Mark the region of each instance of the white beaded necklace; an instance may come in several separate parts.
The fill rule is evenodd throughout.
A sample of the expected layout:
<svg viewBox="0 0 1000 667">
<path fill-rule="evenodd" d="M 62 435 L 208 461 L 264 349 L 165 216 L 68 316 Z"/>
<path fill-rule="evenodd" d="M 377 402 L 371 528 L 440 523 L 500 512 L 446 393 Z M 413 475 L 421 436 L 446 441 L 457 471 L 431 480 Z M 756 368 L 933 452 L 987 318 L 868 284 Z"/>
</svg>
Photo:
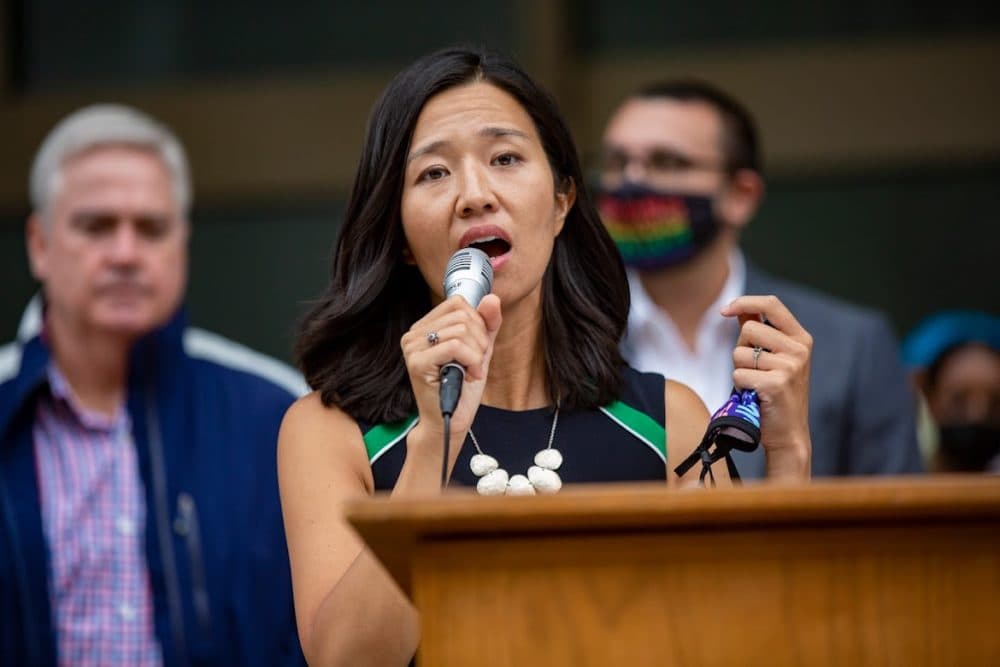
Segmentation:
<svg viewBox="0 0 1000 667">
<path fill-rule="evenodd" d="M 550 494 L 558 492 L 563 484 L 556 470 L 561 466 L 563 460 L 560 452 L 552 447 L 558 421 L 559 407 L 557 403 L 548 440 L 547 446 L 536 454 L 534 458 L 535 465 L 528 468 L 527 475 L 517 474 L 511 477 L 505 469 L 499 467 L 497 459 L 483 452 L 474 433 L 470 427 L 469 433 L 477 453 L 470 459 L 470 470 L 479 478 L 476 488 L 479 495 L 534 495 L 535 493 Z"/>
</svg>

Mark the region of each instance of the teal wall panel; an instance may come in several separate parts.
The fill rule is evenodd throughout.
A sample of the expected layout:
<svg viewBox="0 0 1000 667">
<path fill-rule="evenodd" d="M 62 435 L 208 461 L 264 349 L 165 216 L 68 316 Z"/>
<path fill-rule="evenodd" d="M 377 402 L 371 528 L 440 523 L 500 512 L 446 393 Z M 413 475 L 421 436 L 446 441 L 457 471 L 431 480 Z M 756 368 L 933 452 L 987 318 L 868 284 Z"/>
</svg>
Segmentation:
<svg viewBox="0 0 1000 667">
<path fill-rule="evenodd" d="M 825 39 L 859 38 L 874 35 L 882 36 L 929 35 L 951 32 L 979 33 L 1000 28 L 1000 4 L 977 0 L 954 0 L 948 3 L 905 0 L 819 0 L 811 2 L 792 0 L 769 0 L 765 2 L 746 2 L 738 0 L 702 0 L 698 2 L 675 0 L 584 0 L 575 14 L 579 50 L 594 55 L 610 51 L 665 50 L 680 47 L 721 47 L 770 42 L 804 42 Z"/>
<path fill-rule="evenodd" d="M 995 270 L 1000 254 L 1000 163 L 975 167 L 914 169 L 901 172 L 833 175 L 772 182 L 770 195 L 744 238 L 748 254 L 770 270 L 855 301 L 883 309 L 890 314 L 899 332 L 907 331 L 924 315 L 942 308 L 963 307 L 1000 311 L 1000 284 Z"/>
<path fill-rule="evenodd" d="M 313 69 L 403 65 L 419 55 L 455 43 L 482 43 L 508 51 L 517 50 L 515 4 L 478 0 L 449 3 L 429 3 L 406 0 L 297 0 L 289 3 L 270 0 L 91 0 L 82 3 L 63 0 L 18 0 L 12 3 L 13 25 L 19 44 L 14 60 L 15 81 L 24 89 L 35 90 L 103 83 L 147 85 L 203 77 L 253 76 L 306 72 Z"/>
</svg>

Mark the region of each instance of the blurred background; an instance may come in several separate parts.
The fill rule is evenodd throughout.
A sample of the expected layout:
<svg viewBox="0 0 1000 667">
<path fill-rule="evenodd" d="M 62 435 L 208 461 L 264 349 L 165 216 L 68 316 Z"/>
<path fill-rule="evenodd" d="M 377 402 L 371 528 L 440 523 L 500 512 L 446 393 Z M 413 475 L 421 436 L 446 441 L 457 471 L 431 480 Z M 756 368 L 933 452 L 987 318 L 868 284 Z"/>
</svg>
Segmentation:
<svg viewBox="0 0 1000 667">
<path fill-rule="evenodd" d="M 742 0 L 538 0 L 453 2 L 294 0 L 0 0 L 0 340 L 12 340 L 22 308 L 36 289 L 28 271 L 23 242 L 29 164 L 41 139 L 59 118 L 88 102 L 113 101 L 135 105 L 172 126 L 188 149 L 196 182 L 189 305 L 192 322 L 288 360 L 295 320 L 325 284 L 330 250 L 355 168 L 368 109 L 392 74 L 420 54 L 454 43 L 482 43 L 514 55 L 556 95 L 586 158 L 595 154 L 606 115 L 629 91 L 646 81 L 684 74 L 704 78 L 730 91 L 755 113 L 763 138 L 769 194 L 745 238 L 749 256 L 772 272 L 886 311 L 901 335 L 930 311 L 958 307 L 997 311 L 1000 226 L 1000 3 L 976 1 L 836 0 L 746 2 Z"/>
</svg>

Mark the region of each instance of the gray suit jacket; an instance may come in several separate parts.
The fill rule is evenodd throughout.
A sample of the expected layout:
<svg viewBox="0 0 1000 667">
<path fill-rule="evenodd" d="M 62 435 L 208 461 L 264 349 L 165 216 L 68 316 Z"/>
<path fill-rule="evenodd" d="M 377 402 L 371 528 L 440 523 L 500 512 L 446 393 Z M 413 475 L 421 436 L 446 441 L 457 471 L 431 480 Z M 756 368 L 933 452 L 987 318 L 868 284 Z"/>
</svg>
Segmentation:
<svg viewBox="0 0 1000 667">
<path fill-rule="evenodd" d="M 808 288 L 770 276 L 748 262 L 746 293 L 762 295 L 775 294 L 814 338 L 810 377 L 809 420 L 812 442 L 812 471 L 814 476 L 917 473 L 923 470 L 916 435 L 915 398 L 899 359 L 899 350 L 887 319 L 877 312 L 846 303 Z M 765 463 L 762 447 L 750 454 L 735 452 L 734 458 L 742 477 L 763 477 Z M 720 406 L 707 406 L 712 411 Z"/>
</svg>

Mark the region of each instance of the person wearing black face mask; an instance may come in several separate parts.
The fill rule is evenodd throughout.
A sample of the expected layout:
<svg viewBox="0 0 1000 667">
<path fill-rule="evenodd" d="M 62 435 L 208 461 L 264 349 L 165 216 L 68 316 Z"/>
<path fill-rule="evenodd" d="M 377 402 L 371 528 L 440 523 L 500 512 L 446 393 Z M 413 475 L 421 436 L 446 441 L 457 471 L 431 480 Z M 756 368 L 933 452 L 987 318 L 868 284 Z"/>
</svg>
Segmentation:
<svg viewBox="0 0 1000 667">
<path fill-rule="evenodd" d="M 759 322 L 737 324 L 719 315 L 720 308 L 743 294 L 774 294 L 812 331 L 815 343 L 810 376 L 809 416 L 813 443 L 812 473 L 816 476 L 913 473 L 923 471 L 916 435 L 915 398 L 898 358 L 896 342 L 886 317 L 770 276 L 745 259 L 739 248 L 740 231 L 752 220 L 765 192 L 756 131 L 750 114 L 730 96 L 703 82 L 684 80 L 647 85 L 625 100 L 611 115 L 603 135 L 599 204 L 602 217 L 628 268 L 632 303 L 623 351 L 632 366 L 680 380 L 692 388 L 711 409 L 724 404 L 731 394 L 732 347 L 741 327 L 761 327 Z M 741 475 L 758 478 L 764 471 L 762 455 L 758 452 L 734 455 Z M 764 350 L 759 363 L 781 363 Z"/>
<path fill-rule="evenodd" d="M 944 312 L 928 318 L 904 341 L 903 354 L 907 364 L 915 370 L 914 379 L 922 391 L 931 416 L 935 422 L 936 448 L 930 458 L 930 466 L 934 471 L 957 472 L 1000 471 L 1000 317 L 978 312 Z"/>
<path fill-rule="evenodd" d="M 974 421 L 972 422 L 946 423 L 939 427 L 940 466 L 942 470 L 949 470 L 965 472 L 985 471 L 989 465 L 990 470 L 996 472 L 995 467 L 990 465 L 1000 452 L 1000 428 L 994 423 Z"/>
</svg>

